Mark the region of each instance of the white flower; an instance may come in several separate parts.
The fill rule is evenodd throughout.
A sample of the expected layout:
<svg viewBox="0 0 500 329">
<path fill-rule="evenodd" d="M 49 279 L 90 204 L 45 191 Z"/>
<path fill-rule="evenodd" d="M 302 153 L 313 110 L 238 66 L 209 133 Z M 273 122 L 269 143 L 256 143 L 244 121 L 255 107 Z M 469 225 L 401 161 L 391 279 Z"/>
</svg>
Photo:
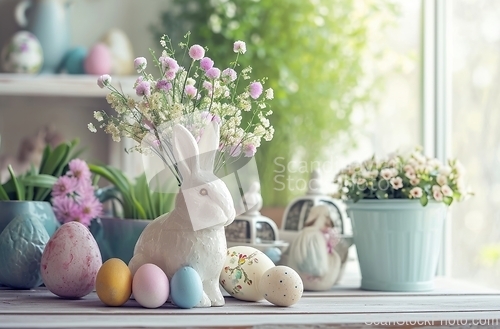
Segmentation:
<svg viewBox="0 0 500 329">
<path fill-rule="evenodd" d="M 439 169 L 439 174 L 446 176 L 449 176 L 450 175 L 452 170 L 451 171 L 451 167 L 447 166 L 444 166 Z"/>
<path fill-rule="evenodd" d="M 239 41 L 234 42 L 233 49 L 234 52 L 237 53 L 244 54 L 246 51 L 246 43 L 243 41 L 237 40 Z"/>
<path fill-rule="evenodd" d="M 392 169 L 388 168 L 387 168 L 380 170 L 380 175 L 381 175 L 383 179 L 388 180 L 393 177 L 393 173 Z"/>
<path fill-rule="evenodd" d="M 443 194 L 439 191 L 434 191 L 433 194 L 433 198 L 437 201 L 442 201 L 443 199 Z"/>
<path fill-rule="evenodd" d="M 414 179 L 416 179 L 416 175 L 414 171 L 406 171 L 405 174 L 406 177 L 411 180 Z"/>
<path fill-rule="evenodd" d="M 366 183 L 366 179 L 362 178 L 358 178 L 357 183 L 357 185 L 362 185 Z"/>
<path fill-rule="evenodd" d="M 453 196 L 453 192 L 451 188 L 447 185 L 443 185 L 442 187 L 441 185 L 441 191 L 443 195 L 449 197 Z"/>
<path fill-rule="evenodd" d="M 414 186 L 419 184 L 420 183 L 420 179 L 419 179 L 415 177 L 411 179 L 410 180 L 410 184 L 412 184 Z"/>
<path fill-rule="evenodd" d="M 404 169 L 405 173 L 415 173 L 415 170 L 413 166 L 409 164 L 408 164 L 406 165 L 405 165 L 403 169 Z"/>
<path fill-rule="evenodd" d="M 92 133 L 96 133 L 97 130 L 96 129 L 94 125 L 92 124 L 94 123 L 89 123 L 88 126 L 89 131 L 94 132 Z"/>
<path fill-rule="evenodd" d="M 186 81 L 187 86 L 188 85 L 190 85 L 194 86 L 196 82 L 193 78 L 189 77 Z"/>
<path fill-rule="evenodd" d="M 390 182 L 393 188 L 393 189 L 397 190 L 403 187 L 403 181 L 401 177 L 395 177 L 391 179 Z"/>
<path fill-rule="evenodd" d="M 436 179 L 437 183 L 442 186 L 447 184 L 447 180 L 446 176 L 442 175 L 438 175 Z"/>
<path fill-rule="evenodd" d="M 99 122 L 100 122 L 104 120 L 102 113 L 99 111 L 94 111 L 94 118 Z"/>
<path fill-rule="evenodd" d="M 272 88 L 268 88 L 265 92 L 265 98 L 269 100 L 272 100 L 274 97 L 274 92 Z"/>
<path fill-rule="evenodd" d="M 419 187 L 415 187 L 410 190 L 410 196 L 414 198 L 418 198 L 422 197 L 423 193 L 422 189 Z"/>
<path fill-rule="evenodd" d="M 432 191 L 433 193 L 437 191 L 441 191 L 441 187 L 438 185 L 433 185 L 432 187 Z"/>
</svg>

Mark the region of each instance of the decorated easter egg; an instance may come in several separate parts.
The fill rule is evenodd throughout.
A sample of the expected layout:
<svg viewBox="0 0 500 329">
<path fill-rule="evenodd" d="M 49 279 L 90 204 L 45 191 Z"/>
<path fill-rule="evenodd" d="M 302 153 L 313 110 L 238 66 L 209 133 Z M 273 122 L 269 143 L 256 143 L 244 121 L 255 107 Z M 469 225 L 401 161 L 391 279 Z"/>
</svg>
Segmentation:
<svg viewBox="0 0 500 329">
<path fill-rule="evenodd" d="M 248 301 L 258 301 L 264 299 L 263 294 L 258 290 L 260 280 L 263 274 L 269 269 L 275 266 L 271 259 L 259 250 L 248 246 L 236 246 L 228 249 L 225 263 L 220 276 L 220 283 L 225 290 L 232 296 L 238 299 Z"/>
<path fill-rule="evenodd" d="M 157 265 L 151 264 L 143 264 L 136 272 L 133 278 L 133 291 L 135 300 L 142 306 L 148 308 L 157 308 L 163 305 L 167 301 L 169 294 L 169 282 L 165 273 Z"/>
<path fill-rule="evenodd" d="M 91 48 L 88 53 L 87 57 L 85 58 L 84 65 L 85 72 L 88 74 L 98 75 L 109 74 L 111 73 L 112 60 L 110 51 L 106 45 L 102 43 L 98 43 Z"/>
<path fill-rule="evenodd" d="M 132 275 L 128 267 L 121 259 L 115 258 L 110 258 L 100 268 L 97 274 L 95 288 L 96 288 L 96 292 L 100 300 L 105 304 L 109 306 L 121 306 L 130 298 L 132 291 Z"/>
<path fill-rule="evenodd" d="M 203 287 L 201 279 L 198 273 L 191 267 L 181 267 L 172 277 L 170 288 L 172 302 L 179 307 L 187 309 L 195 307 L 201 302 L 203 295 Z"/>
<path fill-rule="evenodd" d="M 40 263 L 45 246 L 49 239 L 49 235 L 37 216 L 25 214 L 17 217 L 10 222 L 5 228 L 0 235 L 0 284 L 18 289 L 28 289 L 36 287 L 42 283 L 42 279 L 40 271 Z"/>
<path fill-rule="evenodd" d="M 275 305 L 280 306 L 290 306 L 298 302 L 302 296 L 303 290 L 303 283 L 298 273 L 290 267 L 284 266 L 276 266 L 265 272 L 262 277 L 259 284 L 259 289 L 263 294 L 266 300 Z"/>
<path fill-rule="evenodd" d="M 61 297 L 74 298 L 84 297 L 94 289 L 97 274 L 102 264 L 102 258 L 97 244 L 94 238 L 88 229 L 83 224 L 76 222 L 68 222 L 61 226 L 50 239 L 46 246 L 41 259 L 41 272 L 44 284 L 53 293 Z"/>
<path fill-rule="evenodd" d="M 76 47 L 69 50 L 65 57 L 64 64 L 64 68 L 68 74 L 85 74 L 84 61 L 87 56 L 87 52 L 86 48 L 82 47 Z"/>
<path fill-rule="evenodd" d="M 118 75 L 128 75 L 134 73 L 134 66 L 133 64 L 134 58 L 132 45 L 126 34 L 122 30 L 114 28 L 107 32 L 101 40 L 102 43 L 106 45 L 109 49 L 111 54 L 112 62 L 111 73 Z"/>
<path fill-rule="evenodd" d="M 20 31 L 15 34 L 3 48 L 1 53 L 2 67 L 5 72 L 14 73 L 38 73 L 43 65 L 43 52 L 39 40 L 32 33 L 25 31 Z"/>
</svg>

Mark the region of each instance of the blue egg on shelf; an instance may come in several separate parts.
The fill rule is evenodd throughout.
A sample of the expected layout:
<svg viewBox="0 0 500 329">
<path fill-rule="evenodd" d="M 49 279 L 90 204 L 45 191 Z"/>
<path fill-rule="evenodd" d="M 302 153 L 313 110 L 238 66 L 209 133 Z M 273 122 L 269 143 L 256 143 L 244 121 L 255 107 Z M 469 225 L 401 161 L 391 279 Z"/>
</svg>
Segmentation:
<svg viewBox="0 0 500 329">
<path fill-rule="evenodd" d="M 170 283 L 170 289 L 171 299 L 174 304 L 181 308 L 188 309 L 195 307 L 201 302 L 203 295 L 203 287 L 201 279 L 199 275 L 192 267 L 187 266 L 181 268 L 174 274 Z"/>
<path fill-rule="evenodd" d="M 66 55 L 64 62 L 64 70 L 69 74 L 85 74 L 84 66 L 84 62 L 88 52 L 86 48 L 82 47 L 76 47 L 69 50 Z"/>
</svg>

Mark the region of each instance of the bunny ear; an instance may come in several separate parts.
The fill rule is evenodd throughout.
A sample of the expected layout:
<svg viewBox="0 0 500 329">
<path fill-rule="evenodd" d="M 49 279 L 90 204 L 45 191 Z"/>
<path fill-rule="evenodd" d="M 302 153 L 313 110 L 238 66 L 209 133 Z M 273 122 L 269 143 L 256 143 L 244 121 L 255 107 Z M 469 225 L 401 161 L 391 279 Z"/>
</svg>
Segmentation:
<svg viewBox="0 0 500 329">
<path fill-rule="evenodd" d="M 212 120 L 204 129 L 203 133 L 198 144 L 200 157 L 200 169 L 208 171 L 213 172 L 214 166 L 215 156 L 217 151 L 219 147 L 220 129 L 218 123 Z"/>
<path fill-rule="evenodd" d="M 190 132 L 183 126 L 179 124 L 176 124 L 173 129 L 173 150 L 175 158 L 179 171 L 183 178 L 187 177 L 200 170 L 199 165 L 199 150 L 196 142 L 194 138 Z"/>
</svg>

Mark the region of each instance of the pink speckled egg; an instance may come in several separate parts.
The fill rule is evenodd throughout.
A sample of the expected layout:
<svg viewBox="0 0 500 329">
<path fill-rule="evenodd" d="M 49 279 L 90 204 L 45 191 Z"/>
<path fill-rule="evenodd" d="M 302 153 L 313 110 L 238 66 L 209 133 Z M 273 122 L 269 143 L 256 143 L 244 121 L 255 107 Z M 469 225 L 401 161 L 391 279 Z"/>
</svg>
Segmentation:
<svg viewBox="0 0 500 329">
<path fill-rule="evenodd" d="M 84 69 L 87 74 L 100 75 L 107 74 L 111 73 L 112 65 L 112 56 L 110 50 L 105 44 L 99 43 L 92 47 L 89 51 L 87 56 L 84 62 Z"/>
<path fill-rule="evenodd" d="M 78 298 L 88 295 L 94 288 L 97 274 L 102 264 L 102 260 L 99 248 L 94 238 L 88 229 L 83 224 L 76 222 L 68 222 L 60 227 L 50 239 L 47 244 L 43 252 L 41 260 L 41 273 L 44 284 L 51 292 L 61 297 L 72 298 Z"/>
</svg>

